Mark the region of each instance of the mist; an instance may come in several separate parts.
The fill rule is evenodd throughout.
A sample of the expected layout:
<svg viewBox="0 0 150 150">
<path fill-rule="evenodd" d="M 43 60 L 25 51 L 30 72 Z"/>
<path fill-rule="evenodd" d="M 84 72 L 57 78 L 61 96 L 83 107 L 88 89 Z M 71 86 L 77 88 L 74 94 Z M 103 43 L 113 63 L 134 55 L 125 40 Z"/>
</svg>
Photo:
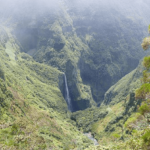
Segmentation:
<svg viewBox="0 0 150 150">
<path fill-rule="evenodd" d="M 77 12 L 85 11 L 89 11 L 91 8 L 94 12 L 95 8 L 97 10 L 104 9 L 108 10 L 115 9 L 119 12 L 126 13 L 132 15 L 132 14 L 131 10 L 136 12 L 138 15 L 139 11 L 145 13 L 147 13 L 146 12 L 148 8 L 148 4 L 150 4 L 150 2 L 147 0 L 148 1 L 142 0 L 134 0 L 132 1 L 128 0 L 124 0 L 120 1 L 116 0 L 110 1 L 112 0 L 104 0 L 106 1 L 100 0 L 87 0 L 89 1 L 83 0 L 71 0 L 73 1 L 67 0 L 31 0 L 12 0 L 14 1 L 8 0 L 4 0 L 6 1 L 1 1 L 0 9 L 0 13 L 1 17 L 5 17 L 5 16 L 9 17 L 12 15 L 19 15 L 17 14 L 23 15 L 22 18 L 24 15 L 41 14 L 46 12 L 49 13 L 53 13 L 59 11 L 62 7 L 66 6 L 69 10 L 73 8 L 77 10 L 79 11 Z"/>
<path fill-rule="evenodd" d="M 0 6 L 0 15 L 1 19 L 5 20 L 14 18 L 15 19 L 22 17 L 23 18 L 27 16 L 29 17 L 33 17 L 33 15 L 41 15 L 47 12 L 52 13 L 57 12 L 55 11 L 59 10 L 60 5 L 60 1 L 46 0 L 31 0 L 33 1 L 28 0 L 24 0 L 20 1 L 21 0 L 16 0 L 10 1 L 12 0 L 5 0 L 7 1 L 3 1 Z"/>
</svg>

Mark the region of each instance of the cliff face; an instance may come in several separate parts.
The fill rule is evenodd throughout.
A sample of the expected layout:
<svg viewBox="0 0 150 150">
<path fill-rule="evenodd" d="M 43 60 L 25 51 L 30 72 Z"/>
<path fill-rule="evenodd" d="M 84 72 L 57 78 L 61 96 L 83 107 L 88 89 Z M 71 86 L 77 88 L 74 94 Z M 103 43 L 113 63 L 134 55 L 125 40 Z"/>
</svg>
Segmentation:
<svg viewBox="0 0 150 150">
<path fill-rule="evenodd" d="M 65 73 L 67 78 L 70 95 L 74 107 L 74 111 L 85 109 L 94 105 L 100 105 L 103 101 L 105 92 L 122 77 L 126 74 L 135 69 L 138 64 L 139 60 L 144 55 L 139 46 L 142 38 L 145 36 L 146 32 L 145 30 L 147 25 L 148 16 L 144 17 L 144 13 L 147 9 L 145 2 L 138 3 L 134 1 L 129 4 L 124 1 L 121 3 L 114 0 L 114 3 L 98 2 L 92 3 L 90 0 L 88 3 L 75 1 L 72 2 L 66 1 L 59 3 L 54 3 L 51 5 L 46 1 L 37 3 L 24 1 L 24 7 L 18 2 L 19 9 L 15 9 L 8 18 L 9 9 L 4 10 L 3 14 L 7 17 L 1 17 L 4 24 L 12 28 L 12 33 L 20 44 L 21 51 L 25 52 L 32 56 L 36 61 L 50 65 Z M 63 82 L 61 82 L 60 88 L 63 95 L 64 95 L 64 89 Z M 145 7 L 145 9 L 139 11 L 139 6 Z M 35 9 L 28 9 L 33 7 Z"/>
<path fill-rule="evenodd" d="M 132 131 L 125 127 L 125 125 L 127 121 L 131 117 L 136 117 L 136 112 L 139 112 L 138 108 L 139 108 L 143 100 L 139 99 L 135 99 L 135 92 L 142 84 L 141 80 L 142 74 L 142 73 L 144 69 L 141 62 L 140 63 L 137 68 L 122 78 L 115 84 L 108 89 L 104 96 L 104 100 L 100 107 L 95 107 L 87 109 L 83 111 L 79 111 L 72 113 L 71 118 L 71 119 L 76 121 L 78 128 L 82 128 L 85 132 L 91 132 L 98 141 L 103 141 L 106 143 L 103 145 L 115 145 L 109 143 L 114 142 L 114 135 L 118 135 L 118 146 L 120 143 L 121 139 L 127 140 L 131 138 L 129 133 Z"/>
</svg>

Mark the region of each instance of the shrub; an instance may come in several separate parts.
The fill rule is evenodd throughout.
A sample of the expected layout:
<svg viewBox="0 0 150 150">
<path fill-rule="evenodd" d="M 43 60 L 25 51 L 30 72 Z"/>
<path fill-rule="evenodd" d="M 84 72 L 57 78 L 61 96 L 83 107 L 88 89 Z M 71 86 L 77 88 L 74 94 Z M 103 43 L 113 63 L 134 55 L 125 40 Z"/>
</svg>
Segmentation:
<svg viewBox="0 0 150 150">
<path fill-rule="evenodd" d="M 150 44 L 150 37 L 146 37 L 146 39 L 145 37 L 141 45 L 144 50 L 147 50 L 149 48 Z"/>
<path fill-rule="evenodd" d="M 147 104 L 145 103 L 141 105 L 139 109 L 139 110 L 142 115 L 146 115 L 144 114 L 150 112 L 150 106 Z"/>
<path fill-rule="evenodd" d="M 146 56 L 148 57 L 144 57 L 143 64 L 143 66 L 147 69 L 149 69 L 150 67 L 150 56 Z"/>
<path fill-rule="evenodd" d="M 143 140 L 146 145 L 150 145 L 150 130 L 147 130 L 146 132 L 142 137 Z"/>
<path fill-rule="evenodd" d="M 136 90 L 136 96 L 135 94 L 136 99 L 145 99 L 146 98 L 146 94 L 150 93 L 150 84 L 148 83 L 144 83 L 146 84 L 143 84 L 140 88 Z"/>
<path fill-rule="evenodd" d="M 137 127 L 137 125 L 136 125 L 139 119 L 140 121 L 142 116 L 140 115 L 142 114 L 137 113 L 135 114 L 133 114 L 125 123 L 125 127 L 129 129 L 133 129 Z"/>
</svg>

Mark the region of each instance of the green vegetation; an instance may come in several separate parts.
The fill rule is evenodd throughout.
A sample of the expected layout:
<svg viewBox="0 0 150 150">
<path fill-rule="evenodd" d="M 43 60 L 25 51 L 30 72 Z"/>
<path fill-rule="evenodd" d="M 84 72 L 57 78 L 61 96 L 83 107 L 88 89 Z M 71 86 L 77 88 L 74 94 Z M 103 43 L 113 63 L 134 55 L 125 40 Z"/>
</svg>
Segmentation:
<svg viewBox="0 0 150 150">
<path fill-rule="evenodd" d="M 12 36 L 11 37 L 10 31 L 5 29 L 6 40 L 1 47 L 0 54 L 0 62 L 2 67 L 0 69 L 0 81 L 1 87 L 0 96 L 1 105 L 0 132 L 1 137 L 0 142 L 0 147 L 4 149 L 27 149 L 31 148 L 36 149 L 46 149 L 50 148 L 59 149 L 89 149 L 93 148 L 100 149 L 110 149 L 113 147 L 113 143 L 120 143 L 122 139 L 127 140 L 130 134 L 136 125 L 136 120 L 139 116 L 132 118 L 132 113 L 137 111 L 140 101 L 136 100 L 133 93 L 138 86 L 140 86 L 140 79 L 141 73 L 138 71 L 142 69 L 141 65 L 135 70 L 123 78 L 106 92 L 104 102 L 100 108 L 93 106 L 85 110 L 72 113 L 68 112 L 66 103 L 63 96 L 63 73 L 55 68 L 42 63 L 35 62 L 35 60 L 29 55 L 24 53 L 20 53 L 19 48 Z M 94 105 L 89 86 L 83 84 L 79 74 L 74 74 L 80 82 L 76 87 L 80 95 L 77 100 L 81 106 L 83 100 L 91 99 L 91 105 Z M 91 141 L 84 136 L 82 132 L 91 132 L 101 145 L 94 147 Z M 69 70 L 74 73 L 74 64 L 70 61 L 67 67 L 67 78 L 73 78 L 68 74 Z M 143 107 L 139 108 L 141 114 L 147 117 L 147 107 Z M 77 82 L 73 79 L 72 83 L 68 79 L 68 85 Z M 121 143 L 123 147 L 126 143 Z M 131 95 L 127 96 L 131 91 Z M 107 135 L 110 137 L 106 139 Z M 80 107 L 81 110 L 84 107 Z M 148 137 L 144 138 L 148 140 Z M 110 93 L 115 93 L 111 95 Z M 130 128 L 130 126 L 134 127 Z"/>
<path fill-rule="evenodd" d="M 132 138 L 131 138 L 124 143 L 123 143 L 122 147 L 120 146 L 117 147 L 120 149 L 124 149 L 126 146 L 126 149 L 134 149 L 136 150 L 141 149 L 145 150 L 149 149 L 150 143 L 150 133 L 149 129 L 150 113 L 150 103 L 149 95 L 150 91 L 149 74 L 149 66 L 150 62 L 149 60 L 149 56 L 146 56 L 143 61 L 143 66 L 147 69 L 143 71 L 143 80 L 142 78 L 143 83 L 141 87 L 140 88 L 136 90 L 136 99 L 141 101 L 142 102 L 138 109 L 139 113 L 134 114 L 129 117 L 125 123 L 125 127 L 129 129 L 131 133 L 132 130 Z M 142 45 L 143 49 L 146 50 L 148 49 L 150 44 L 149 41 L 149 37 L 148 37 L 144 39 Z M 149 32 L 150 30 L 150 25 L 149 27 Z"/>
<path fill-rule="evenodd" d="M 105 118 L 105 117 L 108 113 L 108 112 L 105 107 L 100 109 L 101 108 L 94 107 L 93 108 L 89 108 L 83 111 L 79 111 L 72 113 L 71 118 L 73 120 L 76 122 L 76 126 L 81 130 L 83 130 L 83 132 L 90 132 L 92 129 L 92 125 L 101 118 Z"/>
<path fill-rule="evenodd" d="M 7 149 L 18 150 L 22 149 L 24 150 L 33 149 L 38 150 L 45 149 L 64 149 L 77 148 L 84 149 L 92 144 L 90 140 L 86 137 L 74 126 L 74 122 L 69 119 L 70 112 L 67 112 L 67 105 L 59 88 L 59 87 L 63 82 L 63 73 L 55 68 L 42 64 L 35 62 L 32 57 L 27 54 L 19 52 L 19 46 L 18 46 L 8 30 L 3 30 L 6 41 L 3 41 L 3 45 L 1 45 L 0 52 L 0 115 L 0 149 L 9 150 Z"/>
<path fill-rule="evenodd" d="M 145 37 L 147 38 L 144 38 L 142 45 L 143 49 L 146 50 L 149 48 L 150 42 L 150 38 L 149 37 Z"/>
<path fill-rule="evenodd" d="M 150 111 L 150 106 L 147 104 L 145 103 L 142 105 L 141 106 L 139 109 L 140 112 L 143 116 L 145 113 L 149 113 Z"/>
<path fill-rule="evenodd" d="M 140 88 L 140 89 L 137 90 L 136 93 L 136 98 L 138 98 L 145 99 L 147 94 L 150 92 L 150 84 L 148 83 L 143 84 Z"/>
<path fill-rule="evenodd" d="M 17 10 L 11 14 L 9 19 L 4 17 L 0 30 L 0 149 L 25 150 L 31 149 L 36 150 L 62 149 L 67 150 L 80 150 L 84 149 L 91 150 L 103 150 L 132 149 L 136 150 L 140 149 L 147 150 L 150 145 L 150 133 L 149 129 L 150 115 L 150 77 L 150 56 L 145 57 L 142 63 L 135 69 L 139 61 L 145 54 L 139 51 L 139 42 L 145 33 L 140 17 L 133 17 L 123 13 L 118 13 L 117 8 L 111 8 L 112 14 L 106 9 L 101 9 L 101 5 L 97 7 L 89 6 L 87 13 L 82 7 L 79 14 L 76 5 L 70 7 L 68 0 L 61 5 L 61 10 L 51 13 L 43 12 L 40 14 L 33 13 L 29 14 L 16 14 Z M 65 99 L 64 72 L 66 75 L 71 99 L 76 112 L 68 112 L 67 105 Z M 96 146 L 82 133 L 89 132 L 98 140 L 100 145 Z M 148 49 L 150 44 L 150 38 L 148 37 L 143 40 L 142 46 L 144 50 Z M 150 25 L 148 30 L 150 31 Z M 143 78 L 141 79 L 143 73 Z"/>
<path fill-rule="evenodd" d="M 75 110 L 83 110 L 87 108 L 101 104 L 104 98 L 104 95 L 107 90 L 126 74 L 135 69 L 138 64 L 140 59 L 144 56 L 139 46 L 142 38 L 146 33 L 143 27 L 145 24 L 140 17 L 129 7 L 127 7 L 132 13 L 132 17 L 112 6 L 113 7 L 96 4 L 96 6 L 89 5 L 88 11 L 84 11 L 88 8 L 83 5 L 78 12 L 77 2 L 74 1 L 72 6 L 69 1 L 65 1 L 53 11 L 51 13 L 51 9 L 47 10 L 44 8 L 42 12 L 32 12 L 35 9 L 30 9 L 31 13 L 32 15 L 24 13 L 21 15 L 16 12 L 12 12 L 11 16 L 12 20 L 7 22 L 12 28 L 13 34 L 20 45 L 21 51 L 25 52 L 33 56 L 34 59 L 38 62 L 47 64 L 56 68 L 61 71 L 66 73 L 68 84 L 70 91 L 70 95 L 75 107 Z M 15 56 L 10 53 L 11 48 L 9 47 L 9 43 L 8 43 L 6 53 L 7 51 L 13 60 Z M 18 16 L 18 20 L 15 20 L 16 15 Z M 30 7 L 37 7 L 36 4 Z M 25 7 L 19 6 L 24 10 Z M 102 8 L 107 6 L 107 9 Z M 113 24 L 109 24 L 110 21 Z"/>
<path fill-rule="evenodd" d="M 101 145 L 100 147 L 96 147 L 96 149 L 102 149 L 102 145 L 108 149 L 115 149 L 113 150 L 122 149 L 131 149 L 138 150 L 140 149 L 147 150 L 150 144 L 149 130 L 150 114 L 149 95 L 150 91 L 149 82 L 149 55 L 143 59 L 143 66 L 141 62 L 138 67 L 133 71 L 124 77 L 120 80 L 105 93 L 104 103 L 100 106 L 99 111 L 100 112 L 106 111 L 108 113 L 104 116 L 99 116 L 98 119 L 91 118 L 92 114 L 99 112 L 94 107 L 94 111 L 90 109 L 79 113 L 77 112 L 72 115 L 75 116 L 79 128 L 83 128 L 83 131 L 90 131 L 98 141 Z M 145 66 L 146 70 L 142 67 Z M 142 70 L 143 72 L 143 78 L 142 75 Z M 86 122 L 85 124 L 82 122 Z"/>
</svg>

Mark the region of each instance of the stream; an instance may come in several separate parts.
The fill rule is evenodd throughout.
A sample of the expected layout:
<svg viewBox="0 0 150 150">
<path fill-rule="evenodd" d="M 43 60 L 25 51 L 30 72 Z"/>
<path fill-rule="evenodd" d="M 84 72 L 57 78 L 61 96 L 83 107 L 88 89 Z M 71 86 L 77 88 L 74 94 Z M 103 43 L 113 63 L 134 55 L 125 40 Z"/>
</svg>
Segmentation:
<svg viewBox="0 0 150 150">
<path fill-rule="evenodd" d="M 99 145 L 98 141 L 93 137 L 91 133 L 84 133 L 84 135 L 88 137 L 92 142 L 93 140 L 94 145 Z"/>
</svg>

